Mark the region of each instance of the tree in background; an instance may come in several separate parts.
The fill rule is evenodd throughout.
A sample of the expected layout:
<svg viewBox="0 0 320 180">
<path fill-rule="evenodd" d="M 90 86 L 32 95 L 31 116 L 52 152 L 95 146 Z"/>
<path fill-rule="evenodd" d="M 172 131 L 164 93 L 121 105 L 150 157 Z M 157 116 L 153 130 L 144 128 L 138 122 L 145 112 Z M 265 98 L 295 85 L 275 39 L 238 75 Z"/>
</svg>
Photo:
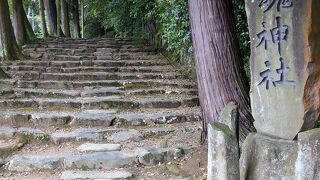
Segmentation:
<svg viewBox="0 0 320 180">
<path fill-rule="evenodd" d="M 48 21 L 48 25 L 49 33 L 51 36 L 56 36 L 58 31 L 57 30 L 57 11 L 56 7 L 55 0 L 44 0 L 45 2 L 45 8 L 47 16 Z"/>
<path fill-rule="evenodd" d="M 39 10 L 41 21 L 41 27 L 42 33 L 44 37 L 48 37 L 49 35 L 47 28 L 45 16 L 45 12 L 44 3 L 43 1 L 45 0 L 39 0 Z"/>
<path fill-rule="evenodd" d="M 80 31 L 80 27 L 79 10 L 79 1 L 77 0 L 71 0 L 72 6 L 71 4 L 72 9 L 71 7 L 72 12 L 71 10 L 72 16 L 72 22 L 74 34 L 74 38 L 80 38 L 81 36 Z"/>
<path fill-rule="evenodd" d="M 1 58 L 5 59 L 6 60 L 16 60 L 21 58 L 22 54 L 17 44 L 14 33 L 11 20 L 9 11 L 8 2 L 6 1 L 0 1 L 0 49 L 1 55 L 0 53 Z"/>
<path fill-rule="evenodd" d="M 71 37 L 70 31 L 69 18 L 69 13 L 68 6 L 66 0 L 62 0 L 60 1 L 61 5 L 61 19 L 63 32 L 66 37 Z"/>
<path fill-rule="evenodd" d="M 212 0 L 208 1 L 198 0 L 190 0 L 189 3 L 191 24 L 196 63 L 196 69 L 199 93 L 200 102 L 203 113 L 204 123 L 204 130 L 206 130 L 207 124 L 215 121 L 219 118 L 219 114 L 226 104 L 232 101 L 236 102 L 239 108 L 240 120 L 239 135 L 240 141 L 243 141 L 248 134 L 255 130 L 253 124 L 253 118 L 250 111 L 249 90 L 249 84 L 244 71 L 240 53 L 240 49 L 236 33 L 234 21 L 232 0 Z"/>
<path fill-rule="evenodd" d="M 17 41 L 19 45 L 23 45 L 30 41 L 30 39 L 27 32 L 26 25 L 24 17 L 25 16 L 25 12 L 23 7 L 22 0 L 13 0 L 13 21 L 15 34 Z"/>
<path fill-rule="evenodd" d="M 61 13 L 62 15 L 61 10 L 61 4 L 60 0 L 56 0 L 56 4 L 57 18 L 57 36 L 60 37 L 65 37 L 65 36 L 61 28 Z"/>
</svg>

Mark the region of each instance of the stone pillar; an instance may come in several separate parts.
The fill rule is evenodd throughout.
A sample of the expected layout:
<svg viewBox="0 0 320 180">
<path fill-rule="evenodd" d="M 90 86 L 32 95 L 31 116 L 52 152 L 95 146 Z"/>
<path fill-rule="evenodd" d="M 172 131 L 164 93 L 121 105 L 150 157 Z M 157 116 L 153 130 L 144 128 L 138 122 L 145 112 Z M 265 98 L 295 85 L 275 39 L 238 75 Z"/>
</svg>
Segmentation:
<svg viewBox="0 0 320 180">
<path fill-rule="evenodd" d="M 303 132 L 298 134 L 298 155 L 297 160 L 295 164 L 295 179 L 298 180 L 319 180 L 320 178 L 320 129 L 318 128 L 319 129 L 315 129 L 308 131 Z"/>
<path fill-rule="evenodd" d="M 237 107 L 234 103 L 229 103 L 222 111 L 220 114 L 220 117 L 218 121 L 208 125 L 208 180 L 239 180 L 239 149 L 237 137 L 236 135 L 237 129 L 238 114 Z"/>
<path fill-rule="evenodd" d="M 320 37 L 320 0 L 246 0 L 246 8 L 250 32 L 251 48 L 251 100 L 253 116 L 255 120 L 255 125 L 257 132 L 284 139 L 292 140 L 301 131 L 308 130 L 314 128 L 319 117 L 320 111 Z"/>
</svg>

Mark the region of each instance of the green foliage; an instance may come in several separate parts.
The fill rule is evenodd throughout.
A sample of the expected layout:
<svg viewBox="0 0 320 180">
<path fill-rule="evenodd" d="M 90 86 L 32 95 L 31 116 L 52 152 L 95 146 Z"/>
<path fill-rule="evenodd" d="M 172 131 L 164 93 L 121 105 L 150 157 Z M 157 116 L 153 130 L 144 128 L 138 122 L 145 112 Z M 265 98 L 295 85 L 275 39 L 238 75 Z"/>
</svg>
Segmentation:
<svg viewBox="0 0 320 180">
<path fill-rule="evenodd" d="M 193 54 L 193 50 L 191 36 L 188 6 L 188 0 L 166 0 L 168 1 L 161 0 L 156 1 L 154 9 L 148 13 L 148 17 L 155 17 L 159 25 L 158 34 L 161 38 L 164 44 L 165 49 L 171 52 L 175 58 L 181 61 L 179 62 L 186 66 L 190 69 L 190 68 L 194 67 L 194 62 L 192 58 Z"/>
<path fill-rule="evenodd" d="M 244 67 L 248 76 L 249 76 L 250 66 L 249 68 L 250 49 L 250 43 L 249 32 L 247 22 L 247 18 L 245 10 L 245 4 L 244 0 L 233 0 L 234 7 L 234 11 L 236 27 L 240 44 L 240 48 L 242 55 L 244 63 Z"/>
<path fill-rule="evenodd" d="M 116 37 L 130 37 L 134 39 L 148 39 L 148 30 L 147 26 L 150 21 L 154 21 L 156 24 L 157 41 L 158 48 L 165 49 L 169 57 L 177 62 L 188 69 L 188 74 L 193 73 L 194 69 L 194 65 L 192 41 L 190 26 L 188 4 L 188 0 L 86 0 L 85 19 L 86 29 L 85 36 L 89 37 L 106 36 L 106 30 L 113 30 Z M 244 0 L 233 0 L 235 10 L 234 10 L 236 26 L 242 54 L 245 64 L 246 71 L 249 72 L 249 66 L 250 46 L 245 9 Z"/>
<path fill-rule="evenodd" d="M 157 37 L 159 48 L 163 48 L 169 52 L 171 59 L 175 59 L 190 69 L 194 69 L 193 51 L 191 37 L 190 25 L 189 21 L 188 0 L 92 0 L 87 0 L 86 5 L 86 15 L 85 19 L 86 29 L 86 37 L 95 37 L 102 33 L 97 33 L 97 29 L 102 27 L 104 29 L 113 29 L 117 37 L 130 37 L 134 39 L 148 39 L 149 34 L 147 26 L 149 22 L 154 21 L 156 24 Z"/>
</svg>

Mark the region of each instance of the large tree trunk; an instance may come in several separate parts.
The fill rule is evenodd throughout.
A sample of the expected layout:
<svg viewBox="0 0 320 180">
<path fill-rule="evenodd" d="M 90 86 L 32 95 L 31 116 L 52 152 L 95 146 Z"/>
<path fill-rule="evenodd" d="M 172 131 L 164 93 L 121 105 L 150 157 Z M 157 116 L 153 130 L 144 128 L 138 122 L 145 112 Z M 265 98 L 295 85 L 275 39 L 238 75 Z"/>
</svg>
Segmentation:
<svg viewBox="0 0 320 180">
<path fill-rule="evenodd" d="M 19 45 L 23 45 L 26 44 L 29 40 L 28 35 L 26 30 L 26 26 L 24 16 L 24 11 L 23 7 L 22 0 L 13 0 L 13 17 L 15 30 L 15 34 L 17 41 Z"/>
<path fill-rule="evenodd" d="M 44 37 L 48 37 L 49 35 L 47 28 L 46 21 L 45 17 L 44 4 L 43 0 L 39 0 L 39 9 L 41 21 L 41 26 L 42 32 Z"/>
<path fill-rule="evenodd" d="M 79 14 L 79 4 L 78 0 L 72 0 L 72 12 L 73 18 L 72 18 L 74 34 L 74 38 L 80 38 L 81 34 L 80 36 L 80 29 Z"/>
<path fill-rule="evenodd" d="M 30 23 L 26 15 L 25 9 L 23 7 L 23 16 L 26 29 L 28 37 L 31 41 L 37 38 L 36 37 L 36 36 Z"/>
<path fill-rule="evenodd" d="M 255 130 L 253 124 L 253 118 L 250 111 L 249 90 L 249 85 L 246 77 L 241 58 L 238 40 L 236 34 L 233 16 L 233 9 L 232 0 L 189 0 L 190 15 L 194 49 L 195 49 L 196 67 L 200 102 L 203 113 L 205 133 L 208 123 L 218 120 L 220 112 L 225 105 L 231 101 L 236 102 L 239 108 L 240 131 L 239 135 L 240 141 L 243 141 L 248 134 Z"/>
<path fill-rule="evenodd" d="M 61 7 L 60 0 L 56 0 L 57 16 L 57 36 L 60 37 L 65 37 L 64 33 L 62 32 L 61 25 Z"/>
<path fill-rule="evenodd" d="M 56 36 L 57 34 L 57 11 L 56 7 L 55 0 L 44 0 L 45 2 L 45 9 L 47 13 L 48 20 L 48 24 L 49 34 L 52 36 Z"/>
<path fill-rule="evenodd" d="M 61 13 L 62 25 L 63 31 L 66 37 L 71 37 L 70 32 L 69 18 L 68 7 L 66 1 L 67 0 L 63 0 L 59 1 L 61 2 Z"/>
<path fill-rule="evenodd" d="M 22 56 L 21 52 L 19 49 L 15 38 L 9 11 L 8 2 L 4 0 L 1 0 L 0 3 L 0 54 L 1 58 L 5 60 L 13 60 L 20 59 Z"/>
<path fill-rule="evenodd" d="M 84 29 L 85 31 L 84 24 L 84 0 L 80 0 L 81 6 L 81 38 L 84 38 Z"/>
</svg>

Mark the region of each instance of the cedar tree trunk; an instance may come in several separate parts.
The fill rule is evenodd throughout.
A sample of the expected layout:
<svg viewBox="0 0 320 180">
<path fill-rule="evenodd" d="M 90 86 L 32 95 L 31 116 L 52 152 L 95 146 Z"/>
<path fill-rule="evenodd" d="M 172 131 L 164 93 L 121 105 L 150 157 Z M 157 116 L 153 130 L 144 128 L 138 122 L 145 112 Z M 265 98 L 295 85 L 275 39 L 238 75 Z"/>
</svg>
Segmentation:
<svg viewBox="0 0 320 180">
<path fill-rule="evenodd" d="M 255 130 L 253 124 L 253 118 L 250 111 L 249 90 L 249 85 L 245 74 L 238 41 L 236 34 L 234 22 L 232 0 L 189 0 L 189 6 L 192 32 L 194 49 L 195 49 L 196 68 L 198 85 L 200 102 L 203 113 L 204 123 L 204 129 L 206 133 L 207 124 L 218 120 L 220 112 L 226 104 L 232 101 L 236 102 L 239 108 L 239 138 L 241 143 L 249 133 Z"/>
<path fill-rule="evenodd" d="M 33 40 L 36 39 L 36 35 L 35 35 L 32 27 L 26 15 L 25 9 L 23 7 L 23 16 L 26 29 L 29 40 Z"/>
<path fill-rule="evenodd" d="M 13 0 L 13 16 L 15 30 L 15 34 L 17 41 L 19 45 L 23 45 L 27 43 L 29 40 L 28 35 L 26 30 L 26 26 L 24 16 L 24 11 L 23 7 L 22 0 Z"/>
<path fill-rule="evenodd" d="M 72 21 L 74 32 L 74 38 L 80 38 L 81 34 L 80 36 L 80 29 L 79 14 L 79 4 L 78 0 L 71 0 L 72 2 L 72 14 L 73 16 Z"/>
<path fill-rule="evenodd" d="M 69 18 L 68 7 L 66 1 L 67 0 L 61 0 L 61 12 L 62 28 L 64 33 L 66 37 L 71 37 L 70 32 Z"/>
<path fill-rule="evenodd" d="M 57 36 L 60 37 L 65 37 L 63 31 L 62 33 L 61 24 L 61 5 L 60 0 L 56 0 L 57 17 Z"/>
<path fill-rule="evenodd" d="M 55 0 L 44 0 L 45 2 L 45 8 L 48 19 L 48 24 L 49 34 L 52 36 L 56 36 L 57 34 L 57 11 L 56 7 Z"/>
<path fill-rule="evenodd" d="M 22 58 L 22 54 L 18 47 L 17 43 L 15 38 L 9 11 L 8 3 L 9 2 L 5 0 L 1 0 L 0 3 L 0 54 L 1 58 L 5 60 L 14 60 Z"/>
<path fill-rule="evenodd" d="M 49 35 L 47 28 L 46 21 L 45 17 L 44 4 L 43 0 L 39 0 L 39 8 L 41 20 L 41 26 L 42 32 L 44 37 L 48 37 Z"/>
</svg>

